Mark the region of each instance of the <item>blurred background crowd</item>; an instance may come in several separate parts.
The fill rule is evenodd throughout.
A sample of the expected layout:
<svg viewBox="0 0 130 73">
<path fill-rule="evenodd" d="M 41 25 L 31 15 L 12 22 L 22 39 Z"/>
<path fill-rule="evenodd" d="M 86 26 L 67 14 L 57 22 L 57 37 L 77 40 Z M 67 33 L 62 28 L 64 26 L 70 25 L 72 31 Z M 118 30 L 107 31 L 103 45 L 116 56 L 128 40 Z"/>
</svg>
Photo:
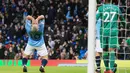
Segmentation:
<svg viewBox="0 0 130 73">
<path fill-rule="evenodd" d="M 35 17 L 39 15 L 44 15 L 45 17 L 45 25 L 44 38 L 46 46 L 48 50 L 49 55 L 49 59 L 84 59 L 84 55 L 88 48 L 87 47 L 87 39 L 88 30 L 87 32 L 88 24 L 88 19 L 86 15 L 88 11 L 88 0 L 0 0 L 0 59 L 20 59 L 22 58 L 22 54 L 24 50 L 27 43 L 28 37 L 24 26 L 25 24 L 25 19 L 27 15 L 31 15 Z M 120 59 L 130 59 L 130 32 L 129 30 L 130 26 L 129 21 L 130 23 L 130 10 L 129 5 L 130 7 L 130 1 L 120 0 L 120 3 L 118 3 L 122 12 L 122 13 L 127 21 L 127 26 L 126 24 L 125 29 L 120 26 L 119 28 L 120 30 L 119 36 L 120 38 L 119 42 L 120 44 L 120 50 L 118 51 L 117 58 Z M 32 54 L 29 59 L 38 59 L 40 58 L 35 49 L 33 56 Z M 101 0 L 97 0 L 97 1 L 99 5 L 103 3 L 103 1 Z M 116 0 L 113 3 L 117 4 Z"/>
</svg>

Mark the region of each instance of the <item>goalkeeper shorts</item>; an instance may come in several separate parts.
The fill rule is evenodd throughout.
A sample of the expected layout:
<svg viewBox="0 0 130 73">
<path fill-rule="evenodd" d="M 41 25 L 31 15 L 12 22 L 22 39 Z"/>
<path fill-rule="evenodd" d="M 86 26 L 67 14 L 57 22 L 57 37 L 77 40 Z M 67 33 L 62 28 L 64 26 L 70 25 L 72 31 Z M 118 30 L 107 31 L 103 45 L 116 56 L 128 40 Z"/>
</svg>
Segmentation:
<svg viewBox="0 0 130 73">
<path fill-rule="evenodd" d="M 102 36 L 100 37 L 101 43 L 101 48 L 105 49 L 108 48 L 119 49 L 118 36 Z"/>
</svg>

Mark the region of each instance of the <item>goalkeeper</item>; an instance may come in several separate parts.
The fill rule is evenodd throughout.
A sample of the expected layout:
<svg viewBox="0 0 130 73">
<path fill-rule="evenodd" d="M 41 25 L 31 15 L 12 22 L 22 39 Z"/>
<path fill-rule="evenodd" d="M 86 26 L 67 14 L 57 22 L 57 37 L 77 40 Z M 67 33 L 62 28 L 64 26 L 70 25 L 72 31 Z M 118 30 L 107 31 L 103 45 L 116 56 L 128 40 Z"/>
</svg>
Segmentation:
<svg viewBox="0 0 130 73">
<path fill-rule="evenodd" d="M 101 30 L 100 33 L 101 48 L 103 48 L 103 58 L 106 69 L 107 70 L 103 73 L 114 73 L 116 72 L 116 68 L 114 66 L 116 57 L 115 54 L 115 49 L 116 51 L 119 47 L 118 40 L 118 31 L 119 33 L 118 26 L 118 19 L 119 17 L 122 22 L 122 24 L 126 24 L 124 23 L 124 19 L 122 15 L 121 17 L 121 12 L 118 6 L 111 4 L 112 2 L 112 0 L 105 0 L 105 4 L 101 5 L 103 6 L 98 7 L 98 10 L 96 16 L 96 20 L 100 19 L 98 18 L 102 19 L 102 22 L 100 30 Z"/>
</svg>

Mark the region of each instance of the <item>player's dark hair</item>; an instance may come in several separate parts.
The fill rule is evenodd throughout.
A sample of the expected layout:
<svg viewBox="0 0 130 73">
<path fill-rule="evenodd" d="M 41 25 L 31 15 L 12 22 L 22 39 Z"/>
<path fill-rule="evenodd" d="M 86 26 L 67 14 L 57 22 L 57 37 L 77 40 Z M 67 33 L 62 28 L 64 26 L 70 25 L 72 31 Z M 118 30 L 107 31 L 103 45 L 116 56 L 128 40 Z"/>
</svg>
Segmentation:
<svg viewBox="0 0 130 73">
<path fill-rule="evenodd" d="M 110 4 L 111 0 L 105 0 L 105 2 L 109 2 Z"/>
<path fill-rule="evenodd" d="M 107 0 L 108 2 L 112 2 L 112 0 Z"/>
<path fill-rule="evenodd" d="M 118 5 L 118 0 L 106 0 L 106 2 L 111 3 L 117 5 Z"/>
</svg>

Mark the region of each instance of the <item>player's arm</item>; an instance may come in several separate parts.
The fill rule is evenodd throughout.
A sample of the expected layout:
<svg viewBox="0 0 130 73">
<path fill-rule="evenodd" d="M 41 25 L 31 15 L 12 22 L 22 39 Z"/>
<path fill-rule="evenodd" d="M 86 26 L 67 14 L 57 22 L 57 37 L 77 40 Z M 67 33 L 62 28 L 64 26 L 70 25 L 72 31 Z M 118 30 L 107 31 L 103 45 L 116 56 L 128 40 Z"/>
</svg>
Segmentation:
<svg viewBox="0 0 130 73">
<path fill-rule="evenodd" d="M 26 29 L 30 29 L 30 28 L 32 25 L 32 20 L 33 20 L 35 19 L 31 16 L 29 14 L 26 18 L 25 23 L 25 27 Z"/>
<path fill-rule="evenodd" d="M 96 20 L 100 20 L 98 19 L 101 18 L 101 14 L 100 7 L 99 7 L 96 13 Z"/>
<path fill-rule="evenodd" d="M 46 23 L 45 22 L 44 18 L 45 19 L 44 15 L 41 15 L 37 17 L 36 21 L 41 23 L 42 24 Z"/>
<path fill-rule="evenodd" d="M 39 16 L 38 16 L 36 20 L 43 20 L 45 18 L 43 17 L 45 16 L 41 15 Z"/>
<path fill-rule="evenodd" d="M 35 19 L 31 16 L 29 14 L 26 18 L 26 19 L 25 23 L 29 25 L 31 25 L 31 21 L 32 23 Z"/>
<path fill-rule="evenodd" d="M 37 20 L 35 20 L 32 16 L 28 15 L 26 18 L 26 22 L 31 24 L 31 25 L 38 24 Z M 32 20 L 32 23 L 31 22 Z"/>
<path fill-rule="evenodd" d="M 31 16 L 29 15 L 25 18 L 28 20 L 34 21 L 33 20 L 35 19 Z"/>
<path fill-rule="evenodd" d="M 31 26 L 31 30 L 35 30 L 35 27 L 37 29 L 38 28 L 37 24 L 38 24 L 34 18 L 32 16 L 28 15 L 26 18 L 25 24 L 25 28 L 28 29 L 30 29 Z"/>
</svg>

